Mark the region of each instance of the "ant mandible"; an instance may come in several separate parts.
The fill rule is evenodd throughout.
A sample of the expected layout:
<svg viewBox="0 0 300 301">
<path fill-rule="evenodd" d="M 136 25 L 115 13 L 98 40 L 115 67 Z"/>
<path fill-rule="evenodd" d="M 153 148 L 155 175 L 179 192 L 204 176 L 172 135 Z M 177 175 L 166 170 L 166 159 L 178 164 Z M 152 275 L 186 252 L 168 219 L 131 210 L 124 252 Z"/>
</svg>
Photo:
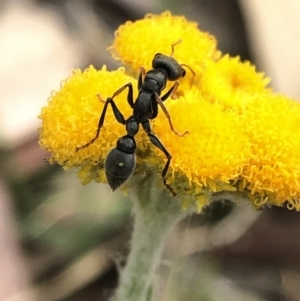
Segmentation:
<svg viewBox="0 0 300 301">
<path fill-rule="evenodd" d="M 135 152 L 136 150 L 136 142 L 134 138 L 139 130 L 140 123 L 150 139 L 151 143 L 161 150 L 165 154 L 167 161 L 162 171 L 161 175 L 163 179 L 163 183 L 174 196 L 176 195 L 173 189 L 167 184 L 165 179 L 172 157 L 157 137 L 152 133 L 149 120 L 157 117 L 159 104 L 168 120 L 171 130 L 177 135 L 181 137 L 188 133 L 188 131 L 181 134 L 174 129 L 170 116 L 163 102 L 174 94 L 179 85 L 178 80 L 185 76 L 186 72 L 182 66 L 188 67 L 195 76 L 194 72 L 187 66 L 179 63 L 172 57 L 175 45 L 182 41 L 179 41 L 171 45 L 172 51 L 171 56 L 167 56 L 157 52 L 152 61 L 152 69 L 146 73 L 144 68 L 140 67 L 140 73 L 138 79 L 138 96 L 134 103 L 133 96 L 133 89 L 131 83 L 127 83 L 115 92 L 112 97 L 108 97 L 105 102 L 97 95 L 100 100 L 105 103 L 98 125 L 97 131 L 95 137 L 89 142 L 81 146 L 76 148 L 76 151 L 86 148 L 93 143 L 99 136 L 100 131 L 103 126 L 108 105 L 110 104 L 115 117 L 118 122 L 125 125 L 127 133 L 126 135 L 118 139 L 116 147 L 111 150 L 108 154 L 105 163 L 105 167 L 106 177 L 109 185 L 113 191 L 115 190 L 130 178 L 134 171 L 136 164 Z M 133 110 L 133 114 L 126 120 L 114 102 L 114 98 L 126 89 L 128 87 L 127 102 Z M 176 81 L 173 85 L 164 95 L 160 97 L 161 92 L 166 88 L 167 81 Z"/>
</svg>

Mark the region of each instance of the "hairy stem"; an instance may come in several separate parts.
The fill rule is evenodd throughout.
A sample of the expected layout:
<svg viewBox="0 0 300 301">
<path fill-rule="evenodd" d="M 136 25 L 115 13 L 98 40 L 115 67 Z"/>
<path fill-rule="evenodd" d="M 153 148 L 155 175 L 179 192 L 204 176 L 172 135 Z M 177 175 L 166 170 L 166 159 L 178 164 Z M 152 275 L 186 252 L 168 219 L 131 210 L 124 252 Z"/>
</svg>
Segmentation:
<svg viewBox="0 0 300 301">
<path fill-rule="evenodd" d="M 155 182 L 158 179 L 156 173 L 154 176 L 150 174 L 142 180 L 136 181 L 137 183 L 131 185 L 130 192 L 130 197 L 133 204 L 135 224 L 131 244 L 131 251 L 126 266 L 121 274 L 120 283 L 116 293 L 114 301 L 147 301 L 151 300 L 151 292 L 156 269 L 159 263 L 163 247 L 167 236 L 174 225 L 189 212 L 182 212 L 178 199 L 171 196 L 168 192 Z"/>
<path fill-rule="evenodd" d="M 115 296 L 114 301 L 148 301 L 152 300 L 151 295 L 156 269 L 160 261 L 163 248 L 167 236 L 174 226 L 188 214 L 197 211 L 196 207 L 190 209 L 182 212 L 180 200 L 176 197 L 173 197 L 169 191 L 158 182 L 157 174 L 152 171 L 144 174 L 133 178 L 130 186 L 129 193 L 130 198 L 133 204 L 134 216 L 134 229 L 131 244 L 131 251 L 128 258 L 127 264 L 121 274 L 119 286 Z M 242 194 L 234 192 L 219 192 L 221 193 L 208 194 L 207 199 L 212 201 L 228 199 L 233 201 L 243 198 Z"/>
</svg>

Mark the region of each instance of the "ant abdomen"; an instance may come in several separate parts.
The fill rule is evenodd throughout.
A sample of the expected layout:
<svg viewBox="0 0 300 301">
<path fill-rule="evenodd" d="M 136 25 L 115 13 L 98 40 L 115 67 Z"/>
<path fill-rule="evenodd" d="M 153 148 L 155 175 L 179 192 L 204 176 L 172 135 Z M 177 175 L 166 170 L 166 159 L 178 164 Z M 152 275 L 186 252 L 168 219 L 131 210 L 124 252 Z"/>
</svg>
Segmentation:
<svg viewBox="0 0 300 301">
<path fill-rule="evenodd" d="M 153 69 L 157 69 L 159 68 L 163 69 L 167 72 L 168 80 L 173 81 L 177 80 L 185 76 L 186 72 L 182 66 L 173 58 L 169 56 L 164 55 L 160 53 L 157 53 L 154 57 L 152 64 Z"/>
<path fill-rule="evenodd" d="M 105 163 L 105 167 L 106 177 L 109 185 L 113 191 L 119 187 L 129 179 L 135 170 L 136 162 L 135 153 L 128 154 L 123 152 L 116 148 L 113 148 L 108 154 Z"/>
<path fill-rule="evenodd" d="M 128 180 L 131 176 L 135 168 L 136 164 L 135 152 L 136 148 L 136 144 L 134 138 L 128 135 L 126 135 L 117 140 L 117 147 L 113 149 L 108 153 L 105 164 L 105 170 L 108 183 L 113 190 L 117 189 L 120 186 Z"/>
</svg>

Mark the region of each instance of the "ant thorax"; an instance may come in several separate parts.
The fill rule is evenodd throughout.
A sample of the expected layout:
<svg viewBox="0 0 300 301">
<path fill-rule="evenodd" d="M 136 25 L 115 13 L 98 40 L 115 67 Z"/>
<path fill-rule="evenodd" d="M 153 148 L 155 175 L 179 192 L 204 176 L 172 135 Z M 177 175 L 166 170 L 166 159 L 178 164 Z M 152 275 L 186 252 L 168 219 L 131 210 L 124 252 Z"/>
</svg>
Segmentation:
<svg viewBox="0 0 300 301">
<path fill-rule="evenodd" d="M 166 83 L 168 79 L 167 73 L 164 69 L 160 68 L 158 69 L 148 71 L 146 75 L 143 83 L 141 87 L 143 91 L 146 91 L 150 93 L 155 93 L 160 92 L 166 87 Z"/>
</svg>

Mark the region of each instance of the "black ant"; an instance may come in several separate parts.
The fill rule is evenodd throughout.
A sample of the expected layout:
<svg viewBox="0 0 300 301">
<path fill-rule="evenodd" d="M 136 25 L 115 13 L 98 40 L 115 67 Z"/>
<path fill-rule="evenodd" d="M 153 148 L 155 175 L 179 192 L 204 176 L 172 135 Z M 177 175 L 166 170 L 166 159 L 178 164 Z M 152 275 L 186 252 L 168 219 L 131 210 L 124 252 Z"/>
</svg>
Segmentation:
<svg viewBox="0 0 300 301">
<path fill-rule="evenodd" d="M 177 135 L 181 137 L 188 133 L 187 131 L 182 134 L 178 133 L 174 128 L 169 114 L 163 102 L 174 94 L 179 85 L 177 80 L 185 76 L 186 72 L 182 66 L 190 67 L 185 65 L 181 65 L 172 57 L 174 50 L 174 46 L 180 42 L 180 41 L 172 45 L 172 52 L 170 57 L 157 52 L 152 61 L 152 69 L 146 73 L 144 68 L 140 67 L 140 73 L 138 79 L 138 96 L 134 103 L 132 83 L 128 83 L 123 86 L 114 93 L 111 98 L 109 96 L 105 102 L 97 95 L 101 101 L 105 103 L 98 125 L 97 131 L 95 136 L 91 141 L 84 145 L 76 148 L 77 151 L 85 148 L 92 144 L 99 136 L 100 130 L 103 126 L 106 112 L 109 104 L 111 105 L 114 115 L 117 121 L 126 127 L 127 134 L 118 139 L 116 148 L 114 148 L 108 153 L 105 164 L 105 170 L 108 183 L 113 191 L 129 179 L 133 173 L 136 163 L 135 153 L 136 149 L 136 143 L 134 137 L 139 130 L 140 123 L 150 139 L 151 143 L 161 150 L 165 154 L 167 161 L 163 169 L 161 174 L 164 184 L 175 197 L 176 194 L 171 187 L 167 184 L 165 179 L 172 157 L 157 137 L 152 133 L 149 120 L 157 117 L 158 113 L 158 105 L 160 105 L 168 120 L 171 130 Z M 134 113 L 126 120 L 117 107 L 113 99 L 126 89 L 128 88 L 127 100 Z M 176 81 L 173 85 L 164 95 L 160 97 L 161 92 L 166 88 L 167 81 Z M 192 69 L 191 72 L 195 75 Z"/>
</svg>

